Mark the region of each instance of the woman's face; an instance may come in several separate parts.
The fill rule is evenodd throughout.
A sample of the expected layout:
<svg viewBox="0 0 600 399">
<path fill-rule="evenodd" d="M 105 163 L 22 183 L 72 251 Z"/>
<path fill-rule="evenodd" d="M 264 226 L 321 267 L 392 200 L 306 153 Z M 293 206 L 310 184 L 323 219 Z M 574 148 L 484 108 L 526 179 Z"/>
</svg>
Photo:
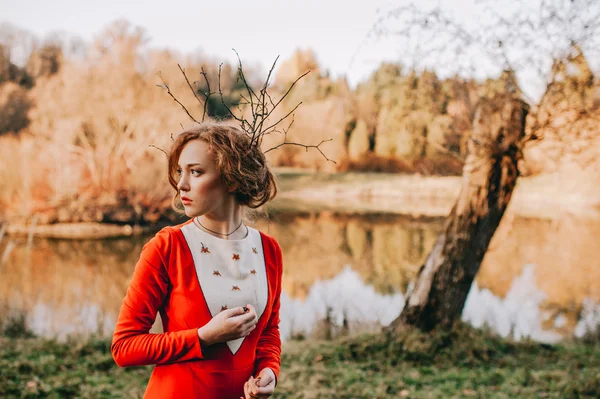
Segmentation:
<svg viewBox="0 0 600 399">
<path fill-rule="evenodd" d="M 177 187 L 187 216 L 192 217 L 208 214 L 213 214 L 220 216 L 226 202 L 231 199 L 232 195 L 228 190 L 222 179 L 220 174 L 216 168 L 214 156 L 210 150 L 209 144 L 202 140 L 192 140 L 185 145 L 179 158 L 178 169 L 180 172 L 180 179 Z"/>
</svg>

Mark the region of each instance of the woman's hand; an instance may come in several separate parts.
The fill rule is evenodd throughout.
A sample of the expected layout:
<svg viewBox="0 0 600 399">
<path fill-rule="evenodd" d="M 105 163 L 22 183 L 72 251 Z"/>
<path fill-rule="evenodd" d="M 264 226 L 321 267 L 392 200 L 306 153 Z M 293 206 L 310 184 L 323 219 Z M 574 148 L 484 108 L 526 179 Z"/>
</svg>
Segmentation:
<svg viewBox="0 0 600 399">
<path fill-rule="evenodd" d="M 275 384 L 276 380 L 274 372 L 269 368 L 263 368 L 256 379 L 252 375 L 249 379 L 244 386 L 244 392 L 245 398 L 239 398 L 242 399 L 265 399 L 270 397 L 273 393 L 275 388 Z"/>
<path fill-rule="evenodd" d="M 248 336 L 255 328 L 258 320 L 256 312 L 249 303 L 246 307 L 247 311 L 242 307 L 233 308 L 222 311 L 217 315 L 211 319 L 209 323 L 198 329 L 198 336 L 202 344 L 207 346 L 222 342 L 225 342 Z"/>
</svg>

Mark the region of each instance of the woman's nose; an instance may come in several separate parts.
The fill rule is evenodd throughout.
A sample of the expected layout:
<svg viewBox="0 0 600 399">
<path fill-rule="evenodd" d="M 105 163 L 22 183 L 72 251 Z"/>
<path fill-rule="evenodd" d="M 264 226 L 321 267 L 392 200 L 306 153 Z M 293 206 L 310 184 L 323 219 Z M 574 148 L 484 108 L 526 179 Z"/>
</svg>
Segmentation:
<svg viewBox="0 0 600 399">
<path fill-rule="evenodd" d="M 186 178 L 182 175 L 178 183 L 177 187 L 179 191 L 189 191 L 189 185 Z"/>
</svg>

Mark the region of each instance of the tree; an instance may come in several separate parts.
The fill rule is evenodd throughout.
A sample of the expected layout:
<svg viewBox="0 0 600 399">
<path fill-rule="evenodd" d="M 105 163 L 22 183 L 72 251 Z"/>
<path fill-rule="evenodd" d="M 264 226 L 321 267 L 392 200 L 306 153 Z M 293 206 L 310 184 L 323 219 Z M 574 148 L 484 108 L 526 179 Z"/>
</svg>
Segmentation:
<svg viewBox="0 0 600 399">
<path fill-rule="evenodd" d="M 42 77 L 48 77 L 58 73 L 60 67 L 62 62 L 63 54 L 62 49 L 59 45 L 53 44 L 45 44 L 40 48 L 33 51 L 30 55 L 28 60 L 26 69 L 29 75 L 35 79 Z"/>
<path fill-rule="evenodd" d="M 414 289 L 409 293 L 403 313 L 390 325 L 393 330 L 409 325 L 427 331 L 437 328 L 449 328 L 460 318 L 466 298 L 489 243 L 508 205 L 519 174 L 519 164 L 525 145 L 554 123 L 549 107 L 538 107 L 536 99 L 543 93 L 555 95 L 560 84 L 555 80 L 557 73 L 547 74 L 551 69 L 558 70 L 567 62 L 573 63 L 573 49 L 592 52 L 597 50 L 600 36 L 600 4 L 592 0 L 562 0 L 531 2 L 516 0 L 499 8 L 494 2 L 484 0 L 476 3 L 483 16 L 471 25 L 440 6 L 429 7 L 411 4 L 389 9 L 375 26 L 374 32 L 380 35 L 391 35 L 404 41 L 405 50 L 413 56 L 414 68 L 441 64 L 447 67 L 445 71 L 474 74 L 481 65 L 504 72 L 501 80 L 482 86 L 484 91 L 474 114 L 472 132 L 468 144 L 468 154 L 463 173 L 464 177 L 460 195 L 446 223 L 445 228 L 421 269 Z M 522 94 L 518 82 L 533 76 L 544 83 Z M 585 76 L 578 81 L 581 87 L 591 88 L 595 83 L 579 58 L 577 63 Z M 559 88 L 558 94 L 564 104 L 567 91 Z M 530 106 L 523 101 L 524 96 L 533 106 L 529 117 Z M 585 108 L 586 116 L 595 110 Z"/>
<path fill-rule="evenodd" d="M 16 133 L 29 125 L 30 121 L 28 114 L 32 106 L 32 103 L 25 89 L 11 82 L 0 85 L 0 136 L 6 133 Z"/>
<path fill-rule="evenodd" d="M 464 169 L 463 183 L 459 197 L 446 222 L 444 232 L 438 239 L 420 271 L 415 287 L 409 295 L 400 317 L 391 325 L 392 330 L 409 324 L 427 332 L 435 328 L 449 328 L 460 316 L 468 293 L 493 235 L 508 205 L 519 174 L 518 163 L 523 145 L 528 140 L 525 135 L 525 122 L 530 107 L 510 93 L 482 100 L 476 112 L 473 133 L 468 144 L 469 152 Z"/>
<path fill-rule="evenodd" d="M 519 81 L 514 83 L 536 83 L 526 85 L 526 100 L 535 105 L 553 79 L 549 73 L 554 63 L 568 58 L 573 47 L 579 47 L 584 54 L 596 57 L 600 55 L 600 3 L 594 0 L 516 0 L 500 3 L 489 0 L 478 0 L 469 11 L 470 19 L 461 14 L 462 10 L 438 5 L 430 6 L 432 2 L 405 2 L 381 11 L 381 16 L 372 29 L 372 35 L 380 38 L 392 36 L 396 45 L 401 46 L 410 68 L 433 68 L 444 74 L 461 73 L 469 76 L 497 74 L 506 70 L 514 71 Z"/>
</svg>

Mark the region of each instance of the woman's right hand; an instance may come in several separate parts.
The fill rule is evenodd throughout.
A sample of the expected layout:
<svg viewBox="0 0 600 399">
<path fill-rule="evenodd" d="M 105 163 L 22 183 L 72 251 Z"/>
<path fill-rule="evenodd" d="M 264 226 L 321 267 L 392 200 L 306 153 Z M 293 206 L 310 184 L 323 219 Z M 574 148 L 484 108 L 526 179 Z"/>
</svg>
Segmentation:
<svg viewBox="0 0 600 399">
<path fill-rule="evenodd" d="M 202 344 L 206 346 L 212 345 L 217 343 L 230 341 L 244 337 L 250 334 L 256 327 L 258 318 L 254 308 L 249 304 L 245 306 L 249 311 L 244 311 L 244 307 L 240 307 L 224 310 L 211 319 L 209 323 L 198 329 L 198 336 Z"/>
</svg>

